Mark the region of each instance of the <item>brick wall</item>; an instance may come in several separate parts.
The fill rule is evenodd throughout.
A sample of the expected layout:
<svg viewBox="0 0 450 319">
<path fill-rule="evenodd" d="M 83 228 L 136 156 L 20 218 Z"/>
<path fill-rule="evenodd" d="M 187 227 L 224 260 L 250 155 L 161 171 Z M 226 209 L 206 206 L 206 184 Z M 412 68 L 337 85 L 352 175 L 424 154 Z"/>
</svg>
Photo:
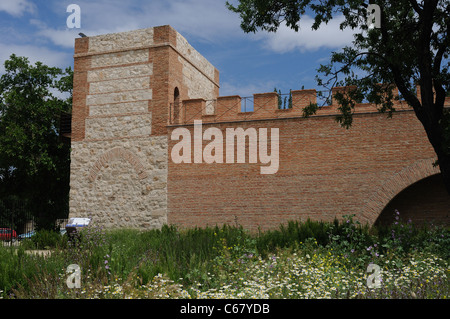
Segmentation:
<svg viewBox="0 0 450 319">
<path fill-rule="evenodd" d="M 248 158 L 245 164 L 206 164 L 184 163 L 176 164 L 169 160 L 168 195 L 168 222 L 188 227 L 212 225 L 237 222 L 245 227 L 253 230 L 274 228 L 290 220 L 333 220 L 347 214 L 356 214 L 356 219 L 362 222 L 374 223 L 383 209 L 395 195 L 411 184 L 427 176 L 439 173 L 432 165 L 435 155 L 419 122 L 411 111 L 397 112 L 391 120 L 378 113 L 364 113 L 355 115 L 353 126 L 348 130 L 340 128 L 332 115 L 316 116 L 308 119 L 296 118 L 203 124 L 203 131 L 210 127 L 219 127 L 225 136 L 227 128 L 278 128 L 279 132 L 279 171 L 272 175 L 260 175 L 261 163 L 249 164 Z M 170 141 L 170 133 L 177 127 L 171 127 L 169 131 L 169 152 L 178 141 Z M 448 195 L 441 207 L 450 207 Z M 193 125 L 184 125 L 188 129 L 193 135 Z M 448 220 L 448 214 L 438 215 Z M 409 173 L 404 177 L 405 167 Z M 203 145 L 210 143 L 204 140 Z"/>
</svg>

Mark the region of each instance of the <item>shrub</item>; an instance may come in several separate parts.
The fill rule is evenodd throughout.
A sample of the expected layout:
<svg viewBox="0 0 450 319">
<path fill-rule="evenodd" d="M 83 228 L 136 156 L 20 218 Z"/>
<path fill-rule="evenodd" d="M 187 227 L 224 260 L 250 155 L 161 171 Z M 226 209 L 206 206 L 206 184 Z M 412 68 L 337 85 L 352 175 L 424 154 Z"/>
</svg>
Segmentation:
<svg viewBox="0 0 450 319">
<path fill-rule="evenodd" d="M 33 236 L 28 239 L 26 239 L 22 242 L 22 246 L 28 249 L 49 249 L 66 246 L 67 242 L 67 237 L 62 235 L 58 231 L 42 229 L 37 231 Z"/>
<path fill-rule="evenodd" d="M 275 251 L 279 248 L 294 247 L 298 247 L 299 244 L 304 242 L 308 239 L 315 239 L 319 245 L 325 246 L 329 241 L 329 233 L 331 225 L 328 223 L 321 221 L 313 221 L 308 218 L 305 222 L 295 221 L 289 221 L 287 225 L 280 225 L 279 229 L 263 232 L 259 231 L 256 241 L 256 245 L 259 252 L 264 255 Z"/>
<path fill-rule="evenodd" d="M 253 234 L 236 225 L 229 226 L 183 229 L 167 225 L 158 230 L 141 231 L 128 229 L 105 231 L 93 223 L 82 231 L 79 241 L 52 242 L 52 233 L 43 233 L 36 237 L 35 247 L 55 247 L 51 256 L 46 258 L 25 254 L 24 247 L 0 247 L 0 287 L 5 298 L 12 292 L 19 298 L 116 298 L 132 292 L 133 296 L 177 297 L 186 295 L 187 291 L 191 292 L 193 297 L 220 296 L 243 297 L 268 296 L 276 298 L 307 297 L 333 297 L 340 298 L 364 296 L 378 297 L 405 296 L 409 286 L 414 288 L 417 296 L 448 296 L 449 286 L 447 277 L 449 249 L 449 230 L 441 227 L 410 228 L 398 224 L 385 229 L 370 228 L 352 220 L 354 215 L 329 223 L 308 220 L 304 222 L 292 221 L 276 230 Z M 372 262 L 378 264 L 386 272 L 384 290 L 374 293 L 364 290 L 367 265 Z M 82 290 L 68 289 L 65 284 L 65 268 L 71 264 L 78 264 L 82 270 Z M 392 230 L 396 236 L 392 239 Z"/>
<path fill-rule="evenodd" d="M 370 229 L 368 225 L 361 225 L 358 221 L 354 221 L 353 219 L 355 215 L 344 215 L 341 223 L 339 223 L 336 218 L 329 230 L 329 244 L 333 246 L 334 248 L 339 249 L 347 253 L 350 253 L 356 251 L 362 251 L 376 242 L 376 238 L 370 233 Z"/>
<path fill-rule="evenodd" d="M 400 213 L 397 209 L 394 214 L 394 222 L 388 226 L 380 226 L 376 227 L 378 237 L 384 252 L 389 251 L 398 255 L 406 256 L 413 251 L 424 251 L 437 254 L 448 261 L 450 257 L 450 231 L 448 227 L 428 224 L 422 225 L 416 225 L 409 220 L 406 222 L 400 220 Z"/>
</svg>

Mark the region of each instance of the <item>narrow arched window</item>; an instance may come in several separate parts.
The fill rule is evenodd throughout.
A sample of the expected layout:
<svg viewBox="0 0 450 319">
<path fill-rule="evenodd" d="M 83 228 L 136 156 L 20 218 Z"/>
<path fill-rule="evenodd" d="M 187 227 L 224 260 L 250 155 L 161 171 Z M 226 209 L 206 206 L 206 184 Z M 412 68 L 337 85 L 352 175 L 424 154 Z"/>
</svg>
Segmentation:
<svg viewBox="0 0 450 319">
<path fill-rule="evenodd" d="M 173 117 L 174 123 L 177 123 L 178 125 L 180 118 L 180 113 L 181 109 L 180 96 L 178 88 L 176 87 L 174 90 L 174 94 L 173 113 Z"/>
</svg>

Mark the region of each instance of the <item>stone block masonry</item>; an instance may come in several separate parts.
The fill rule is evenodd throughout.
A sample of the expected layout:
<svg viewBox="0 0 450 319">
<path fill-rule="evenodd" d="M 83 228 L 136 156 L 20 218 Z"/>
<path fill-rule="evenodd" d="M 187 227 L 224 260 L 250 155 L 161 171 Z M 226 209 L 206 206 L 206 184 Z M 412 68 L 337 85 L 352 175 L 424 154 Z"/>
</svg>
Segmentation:
<svg viewBox="0 0 450 319">
<path fill-rule="evenodd" d="M 258 93 L 253 96 L 254 110 L 242 113 L 240 96 L 219 96 L 219 71 L 169 25 L 141 30 L 76 39 L 75 48 L 70 196 L 70 217 L 91 217 L 108 228 L 127 227 L 142 229 L 158 228 L 167 223 L 187 227 L 238 223 L 251 230 L 272 229 L 291 220 L 333 220 L 347 214 L 356 214 L 356 220 L 371 224 L 386 218 L 398 206 L 412 219 L 424 221 L 430 218 L 450 225 L 450 197 L 444 195 L 439 169 L 433 166 L 435 155 L 418 120 L 403 100 L 394 104 L 398 111 L 391 120 L 378 112 L 375 104 L 356 104 L 353 126 L 347 130 L 338 126 L 335 120 L 338 106 L 334 99 L 309 118 L 302 117 L 302 108 L 317 101 L 317 92 L 313 90 L 292 90 L 292 108 L 278 110 L 278 96 L 276 92 Z M 193 157 L 190 163 L 174 163 L 170 154 L 178 141 L 171 140 L 172 132 L 178 128 L 187 129 L 193 137 L 195 120 L 202 121 L 202 132 L 213 127 L 226 135 L 226 129 L 277 129 L 279 158 L 276 174 L 260 174 L 261 164 L 249 160 L 250 145 L 244 145 L 247 159 L 242 162 L 222 163 L 196 162 Z M 426 189 L 434 190 L 424 202 L 415 200 Z M 333 88 L 333 94 L 352 88 Z M 202 140 L 202 149 L 211 141 Z M 235 153 L 241 146 L 235 143 Z M 445 104 L 450 107 L 450 98 Z M 222 149 L 226 149 L 225 140 Z"/>
<path fill-rule="evenodd" d="M 72 170 L 76 172 L 71 179 L 71 199 L 70 212 L 71 216 L 78 216 L 91 217 L 106 227 L 158 228 L 167 222 L 167 138 L 163 136 L 149 138 L 148 135 L 131 139 L 118 139 L 78 142 L 73 143 L 72 157 L 73 159 Z"/>
<path fill-rule="evenodd" d="M 169 118 L 169 104 L 173 102 L 176 88 L 183 99 L 207 96 L 212 99 L 218 94 L 218 71 L 204 58 L 179 34 L 169 26 L 164 26 L 127 32 L 76 39 L 75 53 L 74 98 L 72 120 L 73 130 L 72 134 L 70 216 L 83 217 L 91 216 L 107 227 L 159 228 L 167 222 L 168 141 L 166 128 Z"/>
</svg>

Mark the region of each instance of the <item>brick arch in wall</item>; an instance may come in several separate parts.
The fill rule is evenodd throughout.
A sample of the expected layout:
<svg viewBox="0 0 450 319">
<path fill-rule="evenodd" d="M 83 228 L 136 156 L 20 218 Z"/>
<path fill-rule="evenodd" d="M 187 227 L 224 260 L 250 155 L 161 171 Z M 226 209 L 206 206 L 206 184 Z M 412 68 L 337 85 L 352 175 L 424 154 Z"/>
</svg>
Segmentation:
<svg viewBox="0 0 450 319">
<path fill-rule="evenodd" d="M 179 122 L 184 118 L 183 100 L 188 99 L 188 91 L 184 85 L 178 80 L 174 78 L 171 82 L 169 86 L 169 101 L 171 109 L 170 111 L 171 115 L 170 121 L 175 124 L 179 124 Z M 178 107 L 178 110 L 175 109 Z"/>
<path fill-rule="evenodd" d="M 122 159 L 127 161 L 131 164 L 135 171 L 139 179 L 143 179 L 147 177 L 148 174 L 146 172 L 143 165 L 137 156 L 130 151 L 120 147 L 116 147 L 102 154 L 97 160 L 90 168 L 88 178 L 89 182 L 94 182 L 96 179 L 102 167 L 106 166 L 108 162 L 114 159 Z"/>
<path fill-rule="evenodd" d="M 383 210 L 393 198 L 409 186 L 423 179 L 440 173 L 440 168 L 433 166 L 436 158 L 431 158 L 429 159 L 419 160 L 397 172 L 392 176 L 383 182 L 381 186 L 370 196 L 363 209 L 359 220 L 364 223 L 366 222 L 370 225 L 373 225 Z"/>
</svg>

